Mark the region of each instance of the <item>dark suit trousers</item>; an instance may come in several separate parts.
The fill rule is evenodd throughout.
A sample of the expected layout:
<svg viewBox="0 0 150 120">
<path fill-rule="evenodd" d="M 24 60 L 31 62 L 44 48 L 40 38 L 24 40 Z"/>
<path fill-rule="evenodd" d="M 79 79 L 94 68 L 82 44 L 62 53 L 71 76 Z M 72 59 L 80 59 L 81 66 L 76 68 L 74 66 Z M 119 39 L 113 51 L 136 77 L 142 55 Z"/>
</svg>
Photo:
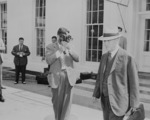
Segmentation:
<svg viewBox="0 0 150 120">
<path fill-rule="evenodd" d="M 110 105 L 109 97 L 107 96 L 102 95 L 101 100 L 102 107 L 103 111 L 103 116 L 104 120 L 123 120 L 124 116 L 116 116 L 113 112 Z"/>
<path fill-rule="evenodd" d="M 52 88 L 52 93 L 53 95 L 52 100 L 55 117 L 55 120 L 69 120 L 70 112 L 71 105 L 72 103 L 72 86 L 70 86 L 67 75 L 66 71 L 61 71 L 60 76 L 60 83 L 58 87 L 59 88 Z"/>
<path fill-rule="evenodd" d="M 25 75 L 26 69 L 26 65 L 17 65 L 15 66 L 16 74 L 16 82 L 20 81 L 19 80 L 19 75 L 21 71 L 22 77 L 22 82 L 26 81 L 25 80 Z"/>
</svg>

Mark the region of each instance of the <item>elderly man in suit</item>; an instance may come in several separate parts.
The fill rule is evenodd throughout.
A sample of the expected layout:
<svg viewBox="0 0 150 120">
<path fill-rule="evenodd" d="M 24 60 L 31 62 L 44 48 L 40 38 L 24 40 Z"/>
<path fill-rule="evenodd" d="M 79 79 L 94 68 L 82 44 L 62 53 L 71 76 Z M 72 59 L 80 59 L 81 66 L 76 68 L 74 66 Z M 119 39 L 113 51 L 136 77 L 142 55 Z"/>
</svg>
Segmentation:
<svg viewBox="0 0 150 120">
<path fill-rule="evenodd" d="M 18 84 L 19 80 L 19 75 L 21 71 L 22 74 L 22 83 L 25 84 L 26 84 L 25 79 L 26 66 L 28 61 L 27 60 L 27 56 L 31 55 L 30 54 L 30 52 L 28 46 L 24 45 L 24 38 L 20 37 L 19 40 L 19 44 L 13 47 L 13 49 L 11 53 L 15 56 L 14 59 L 15 69 L 16 75 L 16 79 L 14 84 Z"/>
<path fill-rule="evenodd" d="M 126 51 L 119 47 L 119 40 L 121 35 L 119 35 L 117 27 L 113 27 L 112 29 L 112 27 L 104 29 L 103 37 L 102 35 L 98 40 L 102 40 L 108 52 L 103 55 L 101 59 L 100 65 L 99 67 L 97 79 L 93 95 L 93 97 L 97 98 L 101 98 L 101 102 L 103 113 L 104 120 L 123 120 L 123 119 L 125 115 L 129 110 L 130 109 L 134 110 L 138 107 L 139 101 L 139 83 L 137 67 L 135 62 L 133 58 Z"/>
<path fill-rule="evenodd" d="M 79 60 L 79 58 L 77 54 L 73 51 L 71 44 L 73 42 L 71 36 L 69 35 L 69 31 L 65 28 L 59 28 L 57 34 L 57 38 L 58 38 L 56 43 L 53 43 L 47 46 L 46 51 L 46 60 L 49 65 L 51 65 L 48 76 L 50 81 L 51 88 L 53 96 L 52 99 L 53 107 L 55 116 L 55 120 L 67 120 L 69 119 L 70 111 L 72 100 L 72 91 L 76 81 L 76 73 L 77 73 L 74 68 L 74 62 L 78 62 Z"/>
<path fill-rule="evenodd" d="M 2 39 L 0 39 L 0 102 L 4 102 L 5 101 L 2 95 L 2 90 L 4 87 L 2 85 L 2 70 L 3 56 L 3 51 L 5 50 L 5 46 Z"/>
</svg>

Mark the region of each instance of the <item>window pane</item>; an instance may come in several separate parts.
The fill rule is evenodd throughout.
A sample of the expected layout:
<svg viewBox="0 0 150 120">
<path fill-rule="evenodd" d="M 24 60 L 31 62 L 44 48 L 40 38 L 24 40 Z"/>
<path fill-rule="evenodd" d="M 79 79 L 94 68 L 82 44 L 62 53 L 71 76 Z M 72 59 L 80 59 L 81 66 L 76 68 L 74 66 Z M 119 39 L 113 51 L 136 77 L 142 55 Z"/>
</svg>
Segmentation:
<svg viewBox="0 0 150 120">
<path fill-rule="evenodd" d="M 92 36 L 91 32 L 92 33 L 91 29 L 92 31 L 92 26 L 90 25 L 88 25 L 87 28 L 88 37 L 91 37 Z"/>
<path fill-rule="evenodd" d="M 86 53 L 86 61 L 91 61 L 91 50 L 87 50 Z"/>
<path fill-rule="evenodd" d="M 97 61 L 97 52 L 98 51 L 94 50 L 92 52 L 92 61 L 95 62 Z"/>
<path fill-rule="evenodd" d="M 93 38 L 93 47 L 92 45 L 93 49 L 97 49 L 98 42 L 97 38 Z"/>
<path fill-rule="evenodd" d="M 103 11 L 99 11 L 99 23 L 103 23 Z"/>
<path fill-rule="evenodd" d="M 92 3 L 91 5 L 91 0 L 87 0 L 87 11 L 91 11 L 91 7 Z"/>
<path fill-rule="evenodd" d="M 144 44 L 144 51 L 149 51 L 150 50 L 149 41 L 145 41 Z"/>
<path fill-rule="evenodd" d="M 93 0 L 93 11 L 99 10 L 98 9 L 98 0 Z"/>
<path fill-rule="evenodd" d="M 99 25 L 99 37 L 102 36 L 103 32 L 103 25 Z"/>
<path fill-rule="evenodd" d="M 102 54 L 102 51 L 98 51 L 98 62 L 100 62 Z"/>
<path fill-rule="evenodd" d="M 146 30 L 145 33 L 145 38 L 146 36 L 145 40 L 150 40 L 150 30 Z"/>
<path fill-rule="evenodd" d="M 104 0 L 99 0 L 99 10 L 103 10 L 104 8 Z"/>
<path fill-rule="evenodd" d="M 100 40 L 98 40 L 99 44 L 98 45 L 98 49 L 101 50 L 102 50 L 102 43 L 104 43 Z"/>
<path fill-rule="evenodd" d="M 150 0 L 147 0 L 147 3 L 150 3 Z"/>
<path fill-rule="evenodd" d="M 39 7 L 40 5 L 40 0 L 36 0 L 36 7 Z"/>
<path fill-rule="evenodd" d="M 91 22 L 91 12 L 87 12 L 87 24 L 90 24 Z"/>
<path fill-rule="evenodd" d="M 98 25 L 94 25 L 93 28 L 94 31 L 93 34 L 94 37 L 98 37 Z"/>
<path fill-rule="evenodd" d="M 146 6 L 146 10 L 149 11 L 150 9 L 150 4 L 147 4 Z"/>
<path fill-rule="evenodd" d="M 91 42 L 92 42 L 91 38 L 87 38 L 87 48 L 88 50 L 91 49 L 91 45 L 92 47 Z"/>
<path fill-rule="evenodd" d="M 93 12 L 93 18 L 92 16 L 93 20 L 92 18 L 92 23 L 97 23 L 97 13 L 99 12 Z"/>
<path fill-rule="evenodd" d="M 150 19 L 146 19 L 145 26 L 146 29 L 150 29 Z"/>
</svg>

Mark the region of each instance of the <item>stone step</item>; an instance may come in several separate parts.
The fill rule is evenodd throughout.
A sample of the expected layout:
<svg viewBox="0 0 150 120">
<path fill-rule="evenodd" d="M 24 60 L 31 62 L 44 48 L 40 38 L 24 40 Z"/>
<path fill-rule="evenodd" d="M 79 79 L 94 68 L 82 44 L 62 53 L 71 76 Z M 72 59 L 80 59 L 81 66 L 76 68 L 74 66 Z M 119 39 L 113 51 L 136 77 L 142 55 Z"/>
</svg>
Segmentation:
<svg viewBox="0 0 150 120">
<path fill-rule="evenodd" d="M 146 79 L 150 79 L 150 73 L 142 72 L 137 73 L 139 74 L 139 78 Z"/>
<path fill-rule="evenodd" d="M 90 91 L 86 91 L 82 89 L 80 89 L 76 87 L 75 86 L 74 93 L 74 100 L 75 100 L 77 104 L 79 104 L 90 107 L 96 109 L 101 109 L 100 105 L 100 101 L 98 99 L 98 101 L 94 103 L 93 100 L 92 96 L 93 94 L 93 90 L 92 92 Z M 150 96 L 146 94 L 140 94 L 140 102 L 143 103 L 146 111 L 150 111 Z M 77 84 L 76 86 L 78 86 Z M 76 100 L 77 99 L 79 100 Z"/>
</svg>

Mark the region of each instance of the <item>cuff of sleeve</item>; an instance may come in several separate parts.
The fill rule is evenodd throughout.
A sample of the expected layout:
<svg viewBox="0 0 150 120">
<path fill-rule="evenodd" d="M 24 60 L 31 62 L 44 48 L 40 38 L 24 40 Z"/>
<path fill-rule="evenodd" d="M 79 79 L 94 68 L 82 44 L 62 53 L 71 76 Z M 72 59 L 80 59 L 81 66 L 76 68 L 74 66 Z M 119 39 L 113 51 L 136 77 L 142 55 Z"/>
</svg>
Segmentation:
<svg viewBox="0 0 150 120">
<path fill-rule="evenodd" d="M 59 51 L 56 52 L 56 56 L 58 59 L 61 55 Z"/>
</svg>

